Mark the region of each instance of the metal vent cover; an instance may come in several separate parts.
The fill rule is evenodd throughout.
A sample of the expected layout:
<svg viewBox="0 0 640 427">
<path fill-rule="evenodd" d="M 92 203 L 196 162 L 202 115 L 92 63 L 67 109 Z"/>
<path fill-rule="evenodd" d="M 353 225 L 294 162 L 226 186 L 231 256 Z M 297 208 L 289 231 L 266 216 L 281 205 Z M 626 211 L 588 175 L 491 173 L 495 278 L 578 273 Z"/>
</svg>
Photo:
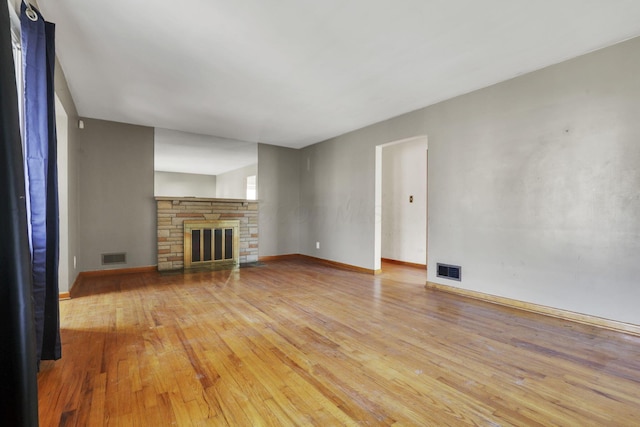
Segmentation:
<svg viewBox="0 0 640 427">
<path fill-rule="evenodd" d="M 102 265 L 125 264 L 126 264 L 126 253 L 111 253 L 107 254 L 103 254 L 101 255 L 102 259 Z"/>
<path fill-rule="evenodd" d="M 461 266 L 451 265 L 447 264 L 437 263 L 437 277 L 446 278 L 452 280 L 461 281 Z"/>
</svg>

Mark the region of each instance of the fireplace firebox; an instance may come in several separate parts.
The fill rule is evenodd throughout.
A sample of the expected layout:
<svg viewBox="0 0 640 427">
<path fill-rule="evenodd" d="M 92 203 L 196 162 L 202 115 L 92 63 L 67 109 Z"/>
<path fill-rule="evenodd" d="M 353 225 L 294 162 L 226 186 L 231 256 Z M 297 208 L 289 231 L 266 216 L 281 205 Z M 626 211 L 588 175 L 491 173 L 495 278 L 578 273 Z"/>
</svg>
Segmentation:
<svg viewBox="0 0 640 427">
<path fill-rule="evenodd" d="M 210 267 L 235 267 L 239 265 L 239 220 L 221 220 L 219 221 L 184 221 L 184 268 Z"/>
</svg>

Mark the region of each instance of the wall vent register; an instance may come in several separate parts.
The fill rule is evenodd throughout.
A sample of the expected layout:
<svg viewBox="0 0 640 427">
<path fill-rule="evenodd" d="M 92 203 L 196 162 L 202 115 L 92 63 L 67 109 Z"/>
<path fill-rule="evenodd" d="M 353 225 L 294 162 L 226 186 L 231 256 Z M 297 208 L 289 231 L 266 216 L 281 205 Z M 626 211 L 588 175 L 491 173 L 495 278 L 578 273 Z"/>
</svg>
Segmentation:
<svg viewBox="0 0 640 427">
<path fill-rule="evenodd" d="M 126 253 L 111 253 L 107 254 L 103 254 L 101 255 L 102 261 L 102 265 L 125 264 L 126 264 Z"/>
<path fill-rule="evenodd" d="M 437 277 L 446 278 L 452 280 L 461 281 L 461 266 L 450 265 L 448 264 L 437 263 Z"/>
</svg>

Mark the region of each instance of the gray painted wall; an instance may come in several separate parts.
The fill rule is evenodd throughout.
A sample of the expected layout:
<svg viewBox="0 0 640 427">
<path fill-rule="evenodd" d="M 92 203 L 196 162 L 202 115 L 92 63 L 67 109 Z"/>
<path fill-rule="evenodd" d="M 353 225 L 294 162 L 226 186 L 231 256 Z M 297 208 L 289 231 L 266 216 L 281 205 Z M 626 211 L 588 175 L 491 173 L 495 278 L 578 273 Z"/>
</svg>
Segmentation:
<svg viewBox="0 0 640 427">
<path fill-rule="evenodd" d="M 300 193 L 299 178 L 300 151 L 299 150 L 263 144 L 258 144 L 258 180 L 259 220 L 259 257 L 300 253 L 299 244 Z"/>
<path fill-rule="evenodd" d="M 640 324 L 640 312 L 636 306 L 640 291 L 638 278 L 640 249 L 640 124 L 637 119 L 640 115 L 640 39 L 636 39 L 446 103 L 437 109 L 438 122 L 430 126 L 430 234 L 430 262 L 441 261 L 463 265 L 463 287 L 613 319 Z M 432 270 L 428 278 L 437 281 Z"/>
<path fill-rule="evenodd" d="M 428 271 L 428 280 L 483 292 L 622 321 L 640 324 L 640 312 L 635 305 L 640 298 L 640 167 L 640 37 L 476 92 L 447 101 L 302 149 L 301 166 L 309 159 L 309 168 L 301 172 L 301 252 L 367 268 L 374 268 L 374 186 L 376 145 L 419 135 L 429 135 L 429 246 L 428 265 L 444 262 L 463 265 L 463 282 L 450 282 L 436 277 L 433 268 Z M 320 252 L 314 249 L 315 240 L 323 240 Z"/>
<path fill-rule="evenodd" d="M 384 258 L 419 264 L 426 264 L 427 256 L 427 138 L 419 138 L 414 140 L 390 145 L 383 148 L 382 153 L 382 197 L 381 256 Z M 410 196 L 414 198 L 410 203 Z"/>
<path fill-rule="evenodd" d="M 210 175 L 169 172 L 155 171 L 154 176 L 154 196 L 184 197 L 216 198 L 216 176 Z"/>
<path fill-rule="evenodd" d="M 153 192 L 154 186 L 154 128 L 84 118 L 85 128 L 80 131 L 78 164 L 80 205 L 79 214 L 79 248 L 78 259 L 80 272 L 114 268 L 125 268 L 156 265 L 156 210 Z M 101 253 L 127 252 L 127 264 L 108 267 L 101 265 Z"/>
<path fill-rule="evenodd" d="M 224 198 L 247 199 L 246 182 L 247 177 L 257 175 L 257 164 L 253 164 L 230 171 L 216 176 L 216 198 Z"/>
<path fill-rule="evenodd" d="M 369 147 L 368 132 L 364 129 L 362 133 L 354 133 L 303 149 L 301 153 L 300 197 L 301 207 L 300 251 L 304 254 L 366 268 L 373 269 L 374 251 L 374 226 L 377 218 L 374 207 L 374 182 L 375 146 Z M 320 249 L 316 248 L 316 242 L 320 242 Z"/>
</svg>

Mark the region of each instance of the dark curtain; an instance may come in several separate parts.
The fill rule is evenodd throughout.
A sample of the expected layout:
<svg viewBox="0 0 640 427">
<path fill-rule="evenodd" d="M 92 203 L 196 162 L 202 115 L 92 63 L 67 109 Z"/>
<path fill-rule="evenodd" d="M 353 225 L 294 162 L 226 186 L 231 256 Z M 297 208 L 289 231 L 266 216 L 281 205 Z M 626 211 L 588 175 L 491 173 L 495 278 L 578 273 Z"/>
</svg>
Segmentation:
<svg viewBox="0 0 640 427">
<path fill-rule="evenodd" d="M 20 137 L 18 106 L 8 10 L 6 6 L 0 8 L 0 411 L 3 426 L 38 426 L 38 404 L 36 370 L 37 365 L 29 246 L 27 228 L 27 216 L 22 147 Z"/>
<path fill-rule="evenodd" d="M 43 359 L 52 360 L 60 359 L 61 354 L 59 328 L 58 245 L 59 229 L 57 183 L 57 147 L 55 123 L 54 88 L 54 70 L 55 58 L 54 35 L 54 24 L 46 22 L 38 11 L 34 10 L 38 17 L 35 21 L 28 17 L 26 4 L 22 3 L 21 10 L 25 122 L 26 179 L 29 196 L 33 288 L 36 335 L 36 355 L 38 362 Z"/>
<path fill-rule="evenodd" d="M 54 84 L 55 56 L 55 24 L 45 21 L 47 76 L 47 99 L 48 111 L 47 115 L 48 135 L 48 158 L 46 203 L 47 207 L 46 224 L 47 233 L 46 242 L 46 275 L 47 293 L 44 306 L 44 326 L 41 357 L 42 360 L 56 360 L 61 358 L 61 345 L 59 327 L 59 277 L 58 273 L 59 263 L 59 215 L 58 192 L 57 153 L 57 143 Z"/>
</svg>

